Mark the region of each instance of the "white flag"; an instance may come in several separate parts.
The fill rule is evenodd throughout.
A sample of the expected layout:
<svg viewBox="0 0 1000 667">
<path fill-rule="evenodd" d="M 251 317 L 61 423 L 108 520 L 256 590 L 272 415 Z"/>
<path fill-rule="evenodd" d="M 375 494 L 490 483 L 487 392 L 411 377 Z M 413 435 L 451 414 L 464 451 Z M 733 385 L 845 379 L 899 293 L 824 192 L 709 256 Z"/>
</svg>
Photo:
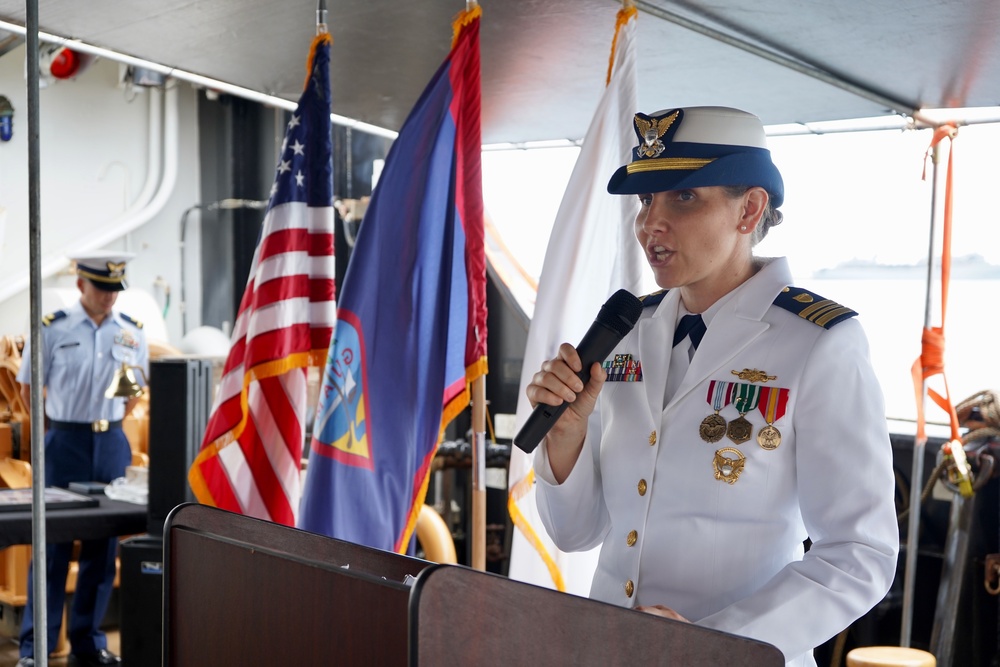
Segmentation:
<svg viewBox="0 0 1000 667">
<path fill-rule="evenodd" d="M 632 229 L 638 207 L 638 198 L 608 194 L 607 183 L 615 169 L 628 162 L 636 141 L 631 120 L 637 108 L 637 84 L 635 58 L 636 11 L 633 7 L 619 11 L 609 80 L 589 128 L 557 214 L 546 251 L 524 357 L 516 416 L 518 429 L 525 422 L 532 409 L 523 391 L 544 360 L 552 358 L 563 341 L 578 344 L 608 297 L 622 287 L 638 295 L 641 288 L 644 259 Z M 536 505 L 531 456 L 512 446 L 509 474 L 509 510 L 514 526 L 509 572 L 509 578 L 580 595 L 588 595 L 600 547 L 587 552 L 568 554 L 556 550 L 541 524 Z"/>
</svg>

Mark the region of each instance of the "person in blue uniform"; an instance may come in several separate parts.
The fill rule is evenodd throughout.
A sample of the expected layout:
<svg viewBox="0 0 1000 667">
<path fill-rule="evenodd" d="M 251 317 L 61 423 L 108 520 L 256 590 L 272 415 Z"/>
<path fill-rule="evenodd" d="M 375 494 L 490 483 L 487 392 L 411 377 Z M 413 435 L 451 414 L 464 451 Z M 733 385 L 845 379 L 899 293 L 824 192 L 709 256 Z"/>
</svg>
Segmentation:
<svg viewBox="0 0 1000 667">
<path fill-rule="evenodd" d="M 97 252 L 72 257 L 76 262 L 80 300 L 71 306 L 42 317 L 42 362 L 46 424 L 45 441 L 45 486 L 66 487 L 72 482 L 85 481 L 109 482 L 124 475 L 131 462 L 131 449 L 120 424 L 138 399 L 106 398 L 105 393 L 122 363 L 148 371 L 148 349 L 141 323 L 114 309 L 119 292 L 127 288 L 125 267 L 132 254 Z M 117 538 L 83 541 L 79 556 L 79 570 L 68 621 L 68 636 L 71 647 L 70 665 L 120 665 L 121 659 L 107 649 L 106 635 L 99 629 L 110 599 L 116 568 Z M 73 543 L 47 545 L 47 647 L 55 648 L 62 620 L 66 582 Z M 20 667 L 34 665 L 33 586 L 29 586 L 20 639 Z M 26 405 L 30 400 L 30 349 L 26 348 L 18 375 Z"/>
<path fill-rule="evenodd" d="M 544 526 L 562 551 L 586 550 L 602 544 L 590 596 L 599 600 L 768 642 L 781 650 L 789 666 L 815 666 L 812 650 L 853 623 L 883 598 L 894 577 L 898 546 L 891 453 L 882 393 L 869 360 L 867 340 L 853 310 L 794 285 L 786 259 L 757 257 L 752 249 L 782 217 L 783 181 L 769 154 L 760 119 L 739 109 L 694 107 L 635 115 L 633 123 L 638 140 L 630 161 L 614 174 L 607 189 L 614 194 L 638 196 L 641 206 L 633 227 L 661 291 L 644 298 L 641 317 L 604 364 L 594 363 L 586 386 L 575 374 L 583 368 L 575 347 L 567 343 L 533 377 L 525 392 L 533 404 L 570 404 L 535 453 L 538 509 Z"/>
</svg>

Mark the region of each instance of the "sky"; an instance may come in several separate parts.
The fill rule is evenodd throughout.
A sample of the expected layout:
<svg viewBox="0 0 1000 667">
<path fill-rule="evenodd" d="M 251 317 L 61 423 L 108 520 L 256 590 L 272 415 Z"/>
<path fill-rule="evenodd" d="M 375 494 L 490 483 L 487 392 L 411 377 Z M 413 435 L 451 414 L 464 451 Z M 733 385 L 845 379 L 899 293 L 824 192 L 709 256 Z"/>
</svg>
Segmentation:
<svg viewBox="0 0 1000 667">
<path fill-rule="evenodd" d="M 928 180 L 923 180 L 924 156 L 932 137 L 931 131 L 892 131 L 770 137 L 771 153 L 785 180 L 784 220 L 754 251 L 759 256 L 788 256 L 795 283 L 856 309 L 869 338 L 871 359 L 884 392 L 886 413 L 891 419 L 914 420 L 916 409 L 910 367 L 919 355 L 922 327 L 942 325 L 939 277 L 929 287 L 924 280 L 817 280 L 814 272 L 854 259 L 897 265 L 925 262 L 930 252 L 932 169 L 928 161 Z M 486 208 L 508 248 L 527 272 L 537 278 L 541 270 L 549 232 L 579 149 L 559 148 L 483 152 L 484 196 Z M 1000 124 L 962 126 L 954 143 L 953 258 L 975 253 L 1000 266 L 1000 208 L 997 201 L 996 154 L 1000 148 Z M 946 372 L 953 402 L 998 385 L 1000 357 L 988 352 L 996 346 L 991 326 L 981 326 L 991 317 L 987 297 L 995 291 L 996 281 L 953 280 L 948 294 Z M 947 416 L 933 405 L 927 409 L 933 435 L 945 435 Z M 947 153 L 944 149 L 939 169 L 938 205 L 943 203 Z M 941 256 L 941 216 L 935 218 L 934 260 Z M 940 374 L 928 382 L 938 392 L 945 390 Z M 893 429 L 901 432 L 913 424 L 900 421 Z M 648 292 L 657 289 L 649 277 Z"/>
<path fill-rule="evenodd" d="M 927 260 L 931 218 L 931 163 L 928 159 L 927 180 L 923 180 L 924 156 L 932 137 L 930 130 L 908 131 L 893 130 L 770 137 L 771 155 L 785 179 L 784 224 L 774 229 L 757 250 L 760 255 L 788 255 L 796 276 L 810 276 L 816 271 L 854 258 L 889 264 L 911 264 Z M 574 147 L 519 150 L 487 151 L 483 155 L 485 205 L 504 240 L 526 270 L 536 277 L 540 272 L 549 231 L 578 152 Z M 1000 265 L 1000 208 L 994 203 L 997 179 L 995 156 L 1000 145 L 1000 124 L 962 126 L 954 142 L 954 190 L 953 257 L 978 253 L 992 263 Z M 940 167 L 939 201 L 943 201 L 946 149 Z"/>
</svg>

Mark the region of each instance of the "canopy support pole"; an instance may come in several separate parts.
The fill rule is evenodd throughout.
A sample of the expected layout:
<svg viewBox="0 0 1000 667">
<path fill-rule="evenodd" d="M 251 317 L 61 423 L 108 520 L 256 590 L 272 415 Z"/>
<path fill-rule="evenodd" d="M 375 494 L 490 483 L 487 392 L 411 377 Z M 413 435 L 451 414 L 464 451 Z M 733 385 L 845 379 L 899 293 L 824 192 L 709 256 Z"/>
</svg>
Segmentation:
<svg viewBox="0 0 1000 667">
<path fill-rule="evenodd" d="M 927 437 L 918 435 L 914 440 L 910 487 L 909 509 L 902 608 L 902 617 L 900 646 L 906 648 L 910 647 L 913 615 L 913 601 L 919 542 L 919 533 L 924 461 Z M 933 169 L 932 174 L 931 207 L 926 286 L 924 328 L 930 328 L 932 311 L 931 295 L 933 280 L 934 252 L 936 225 L 938 177 L 940 153 L 940 144 L 935 144 L 932 150 Z M 925 377 L 922 386 L 921 400 L 926 408 L 927 390 L 927 382 Z"/>
<path fill-rule="evenodd" d="M 45 482 L 42 348 L 40 323 L 41 319 L 41 291 L 40 167 L 39 130 L 39 71 L 38 0 L 26 0 L 26 67 L 28 114 L 29 254 L 30 308 L 30 354 L 31 374 L 30 397 L 30 440 L 32 475 L 32 586 L 34 641 L 34 660 L 37 667 L 48 667 L 47 625 L 47 603 L 46 519 L 44 499 Z"/>
</svg>

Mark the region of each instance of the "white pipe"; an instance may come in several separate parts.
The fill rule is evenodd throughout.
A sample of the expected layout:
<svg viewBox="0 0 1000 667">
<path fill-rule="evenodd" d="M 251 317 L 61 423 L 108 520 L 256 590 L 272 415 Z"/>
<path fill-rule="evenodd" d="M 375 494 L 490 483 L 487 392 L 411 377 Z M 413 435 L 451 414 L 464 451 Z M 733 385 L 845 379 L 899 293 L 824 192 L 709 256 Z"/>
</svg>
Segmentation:
<svg viewBox="0 0 1000 667">
<path fill-rule="evenodd" d="M 144 208 L 151 200 L 161 179 L 161 173 L 163 146 L 164 141 L 163 134 L 163 95 L 157 87 L 149 88 L 149 114 L 147 160 L 146 179 L 142 190 L 136 199 L 126 208 L 121 217 L 127 217 Z"/>
<path fill-rule="evenodd" d="M 178 95 L 176 85 L 170 87 L 169 82 L 165 97 L 165 111 L 161 112 L 159 100 L 150 99 L 149 143 L 150 141 L 148 176 L 142 192 L 133 204 L 117 219 L 98 229 L 85 240 L 49 253 L 41 262 L 41 274 L 43 278 L 53 276 L 70 264 L 65 254 L 96 249 L 125 235 L 147 222 L 160 212 L 172 194 L 176 181 L 178 162 Z M 28 288 L 30 283 L 29 275 L 25 272 L 0 287 L 0 303 Z M 161 161 L 163 177 L 161 181 Z"/>
<path fill-rule="evenodd" d="M 182 70 L 85 43 L 75 39 L 69 39 L 48 33 L 38 32 L 38 40 L 66 46 L 74 51 L 88 54 L 160 73 L 199 86 L 293 112 L 298 102 L 285 99 Z M 346 117 L 331 113 L 331 120 L 334 124 L 360 130 L 378 136 L 394 139 L 398 136 L 397 132 Z M 25 35 L 25 27 L 0 19 L 0 28 L 18 34 Z"/>
<path fill-rule="evenodd" d="M 179 151 L 178 126 L 179 108 L 177 88 L 168 81 L 165 96 L 165 106 L 162 144 L 164 149 L 163 166 L 163 177 L 153 199 L 146 204 L 132 212 L 127 211 L 125 215 L 95 231 L 83 245 L 75 244 L 73 249 L 83 251 L 99 248 L 133 231 L 153 218 L 161 211 L 173 193 L 178 171 L 178 155 Z"/>
</svg>

